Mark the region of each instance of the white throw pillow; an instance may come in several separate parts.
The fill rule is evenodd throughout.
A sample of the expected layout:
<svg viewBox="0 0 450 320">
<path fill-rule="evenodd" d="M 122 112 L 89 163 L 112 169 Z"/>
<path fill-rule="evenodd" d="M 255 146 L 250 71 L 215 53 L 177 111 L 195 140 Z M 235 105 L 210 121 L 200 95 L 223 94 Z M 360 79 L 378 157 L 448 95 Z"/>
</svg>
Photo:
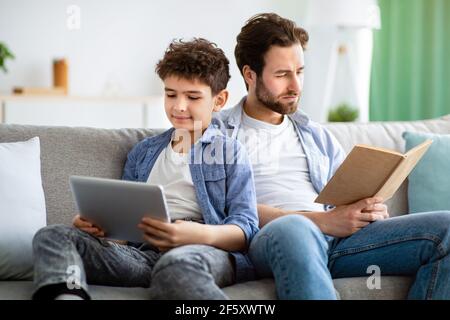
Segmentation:
<svg viewBox="0 0 450 320">
<path fill-rule="evenodd" d="M 27 280 L 32 279 L 33 272 L 32 253 L 32 239 L 37 231 L 46 225 L 46 213 L 44 193 L 41 178 L 40 149 L 40 142 L 38 136 L 27 141 L 10 143 L 0 143 L 0 280 Z"/>
</svg>

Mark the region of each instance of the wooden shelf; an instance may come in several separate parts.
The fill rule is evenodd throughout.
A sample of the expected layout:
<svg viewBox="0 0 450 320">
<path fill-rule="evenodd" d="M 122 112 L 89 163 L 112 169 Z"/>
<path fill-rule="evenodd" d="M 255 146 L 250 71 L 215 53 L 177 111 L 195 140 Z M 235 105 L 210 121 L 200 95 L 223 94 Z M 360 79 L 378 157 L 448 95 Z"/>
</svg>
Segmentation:
<svg viewBox="0 0 450 320">
<path fill-rule="evenodd" d="M 46 95 L 42 94 L 32 95 L 22 95 L 19 94 L 15 95 L 0 95 L 0 101 L 18 101 L 41 100 L 52 100 L 75 101 L 81 101 L 104 102 L 115 102 L 113 101 L 122 102 L 143 102 L 161 98 L 161 96 L 86 96 Z"/>
<path fill-rule="evenodd" d="M 117 112 L 127 112 L 123 114 L 128 114 L 127 107 L 131 105 L 139 105 L 142 121 L 142 126 L 147 127 L 150 122 L 155 120 L 151 116 L 159 114 L 161 119 L 163 115 L 164 98 L 163 95 L 159 96 L 76 96 L 72 95 L 30 94 L 6 94 L 0 95 L 0 123 L 9 123 L 8 120 L 11 113 L 10 104 L 18 103 L 21 105 L 29 105 L 34 104 L 42 106 L 60 104 L 63 106 L 71 105 L 71 110 L 77 109 L 77 103 L 79 103 L 81 114 L 87 110 L 81 105 L 92 104 L 91 110 L 93 114 L 102 109 L 105 105 L 118 106 L 123 105 L 123 111 L 114 110 L 117 119 Z M 129 109 L 132 115 L 136 113 L 136 106 L 133 110 Z M 63 108 L 58 108 L 54 111 L 59 114 Z M 49 110 L 46 106 L 43 110 Z M 153 108 L 157 106 L 161 108 Z M 98 105 L 98 110 L 95 106 Z M 66 108 L 65 110 L 70 110 Z"/>
</svg>

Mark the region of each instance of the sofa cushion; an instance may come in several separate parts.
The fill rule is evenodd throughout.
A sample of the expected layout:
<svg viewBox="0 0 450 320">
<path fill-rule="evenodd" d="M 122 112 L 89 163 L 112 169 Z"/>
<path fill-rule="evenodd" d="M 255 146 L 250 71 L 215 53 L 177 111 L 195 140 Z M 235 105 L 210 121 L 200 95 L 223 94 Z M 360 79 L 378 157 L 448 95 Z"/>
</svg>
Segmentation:
<svg viewBox="0 0 450 320">
<path fill-rule="evenodd" d="M 107 129 L 72 127 L 55 127 L 0 124 L 0 142 L 9 142 L 29 139 L 35 136 L 40 137 L 41 147 L 42 177 L 47 209 L 47 224 L 61 223 L 69 225 L 76 211 L 76 207 L 72 197 L 68 180 L 70 175 L 82 175 L 113 178 L 120 178 L 128 151 L 139 141 L 148 136 L 154 135 L 161 132 L 161 130 L 142 129 Z"/>
<path fill-rule="evenodd" d="M 31 279 L 33 271 L 32 256 L 32 240 L 36 232 L 46 224 L 45 198 L 41 178 L 40 147 L 39 138 L 35 137 L 27 141 L 10 143 L 0 143 L 0 270 L 0 279 Z"/>
<path fill-rule="evenodd" d="M 402 300 L 406 299 L 410 288 L 413 281 L 413 277 L 399 276 L 382 276 L 380 282 L 380 289 L 375 288 L 370 290 L 367 285 L 367 277 L 362 277 L 342 278 L 333 280 L 335 288 L 339 293 L 342 300 Z"/>
<path fill-rule="evenodd" d="M 406 144 L 406 149 L 409 150 L 428 139 L 434 140 L 426 153 L 413 170 L 409 177 L 408 193 L 409 213 L 445 210 L 450 210 L 450 197 L 448 197 L 448 190 L 450 190 L 450 181 L 449 177 L 450 171 L 450 134 L 442 135 L 426 133 L 410 132 L 408 131 L 403 134 Z"/>
</svg>

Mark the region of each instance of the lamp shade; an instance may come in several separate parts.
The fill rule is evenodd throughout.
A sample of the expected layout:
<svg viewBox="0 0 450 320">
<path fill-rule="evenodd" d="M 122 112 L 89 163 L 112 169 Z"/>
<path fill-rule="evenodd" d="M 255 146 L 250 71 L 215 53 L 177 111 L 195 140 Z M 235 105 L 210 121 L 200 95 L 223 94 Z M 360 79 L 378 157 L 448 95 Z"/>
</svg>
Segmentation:
<svg viewBox="0 0 450 320">
<path fill-rule="evenodd" d="M 380 11 L 377 0 L 310 0 L 307 8 L 305 24 L 309 26 L 327 26 L 357 28 L 365 28 L 380 29 L 381 25 Z"/>
</svg>

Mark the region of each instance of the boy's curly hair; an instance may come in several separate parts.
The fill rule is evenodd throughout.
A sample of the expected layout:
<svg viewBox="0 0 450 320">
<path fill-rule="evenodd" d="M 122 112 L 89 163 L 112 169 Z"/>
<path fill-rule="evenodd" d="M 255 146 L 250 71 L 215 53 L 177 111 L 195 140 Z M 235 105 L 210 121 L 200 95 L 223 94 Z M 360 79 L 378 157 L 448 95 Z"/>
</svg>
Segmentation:
<svg viewBox="0 0 450 320">
<path fill-rule="evenodd" d="M 169 76 L 177 76 L 185 79 L 192 80 L 196 79 L 210 86 L 213 96 L 225 89 L 230 78 L 229 69 L 229 61 L 222 50 L 214 43 L 202 38 L 195 38 L 191 41 L 185 42 L 182 40 L 175 40 L 170 44 L 165 53 L 163 58 L 156 64 L 156 72 L 162 80 Z"/>
</svg>

